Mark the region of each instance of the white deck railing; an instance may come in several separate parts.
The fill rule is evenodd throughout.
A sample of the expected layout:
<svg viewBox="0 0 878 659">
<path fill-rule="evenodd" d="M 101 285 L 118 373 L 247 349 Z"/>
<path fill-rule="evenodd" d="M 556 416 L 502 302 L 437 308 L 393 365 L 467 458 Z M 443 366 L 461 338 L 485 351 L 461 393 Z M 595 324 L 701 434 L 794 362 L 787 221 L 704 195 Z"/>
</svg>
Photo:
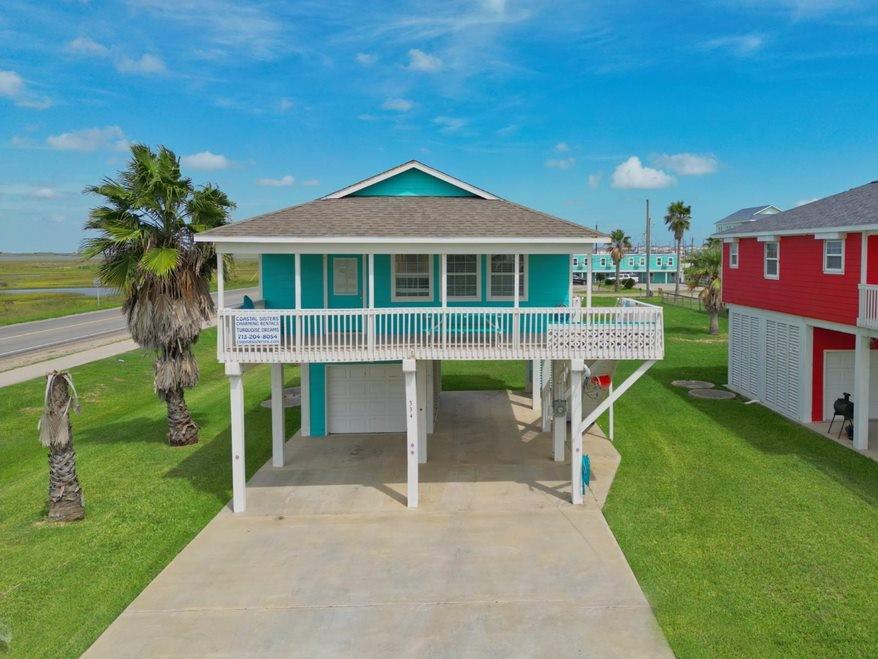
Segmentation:
<svg viewBox="0 0 878 659">
<path fill-rule="evenodd" d="M 878 329 L 878 285 L 859 284 L 859 309 L 857 325 L 861 327 L 873 329 Z"/>
<path fill-rule="evenodd" d="M 415 359 L 662 359 L 664 349 L 662 308 L 650 305 L 620 307 L 578 308 L 426 308 L 219 310 L 218 359 L 223 362 L 261 363 L 278 362 L 334 362 Z"/>
</svg>

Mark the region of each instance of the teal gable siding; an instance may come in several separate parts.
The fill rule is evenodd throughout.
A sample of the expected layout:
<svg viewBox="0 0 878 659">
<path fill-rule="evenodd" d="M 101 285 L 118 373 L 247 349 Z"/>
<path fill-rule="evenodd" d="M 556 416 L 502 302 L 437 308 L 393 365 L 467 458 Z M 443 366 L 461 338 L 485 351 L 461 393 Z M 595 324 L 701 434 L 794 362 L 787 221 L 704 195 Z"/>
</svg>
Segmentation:
<svg viewBox="0 0 878 659">
<path fill-rule="evenodd" d="M 266 308 L 293 308 L 295 299 L 294 256 L 285 254 L 263 254 L 262 259 L 262 271 L 263 293 Z"/>
<path fill-rule="evenodd" d="M 476 196 L 469 192 L 416 169 L 411 169 L 367 187 L 354 193 L 349 196 L 456 196 L 469 197 Z"/>
</svg>

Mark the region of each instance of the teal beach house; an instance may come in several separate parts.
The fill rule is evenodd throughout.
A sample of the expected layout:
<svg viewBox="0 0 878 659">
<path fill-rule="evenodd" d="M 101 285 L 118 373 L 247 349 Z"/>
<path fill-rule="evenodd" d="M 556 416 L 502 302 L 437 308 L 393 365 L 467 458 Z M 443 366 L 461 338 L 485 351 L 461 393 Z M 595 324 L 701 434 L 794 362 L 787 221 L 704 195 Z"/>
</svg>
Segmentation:
<svg viewBox="0 0 878 659">
<path fill-rule="evenodd" d="M 320 198 L 199 234 L 196 240 L 214 243 L 220 257 L 225 253 L 258 255 L 261 274 L 261 298 L 254 309 L 227 309 L 219 292 L 217 354 L 230 380 L 233 463 L 233 510 L 245 509 L 244 456 L 245 429 L 241 372 L 245 364 L 271 364 L 274 465 L 284 465 L 282 388 L 284 363 L 301 365 L 302 435 L 330 443 L 336 434 L 386 433 L 389 442 L 398 437 L 407 454 L 408 506 L 418 504 L 418 465 L 427 460 L 429 437 L 442 418 L 441 366 L 444 360 L 516 360 L 530 373 L 533 406 L 542 410 L 544 427 L 555 434 L 555 459 L 562 459 L 569 443 L 573 483 L 580 479 L 581 433 L 595 420 L 582 417 L 581 388 L 596 360 L 640 359 L 647 366 L 664 355 L 661 308 L 643 304 L 614 308 L 591 308 L 590 290 L 583 304 L 572 289 L 574 254 L 589 254 L 608 238 L 585 227 L 511 202 L 417 161 L 410 161 Z M 580 488 L 574 487 L 574 503 L 581 502 Z M 568 416 L 571 430 L 566 441 Z"/>
<path fill-rule="evenodd" d="M 592 254 L 578 254 L 573 256 L 573 272 L 577 279 L 587 280 L 590 260 L 592 276 L 615 277 L 616 270 L 614 262 L 609 253 L 597 251 Z M 673 252 L 650 254 L 650 265 L 649 269 L 650 283 L 655 284 L 671 284 L 675 282 L 677 269 L 676 256 Z M 631 253 L 625 255 L 620 262 L 620 277 L 631 277 L 639 283 L 645 283 L 647 271 L 647 256 L 643 253 Z M 683 271 L 681 266 L 680 277 L 683 284 Z"/>
</svg>

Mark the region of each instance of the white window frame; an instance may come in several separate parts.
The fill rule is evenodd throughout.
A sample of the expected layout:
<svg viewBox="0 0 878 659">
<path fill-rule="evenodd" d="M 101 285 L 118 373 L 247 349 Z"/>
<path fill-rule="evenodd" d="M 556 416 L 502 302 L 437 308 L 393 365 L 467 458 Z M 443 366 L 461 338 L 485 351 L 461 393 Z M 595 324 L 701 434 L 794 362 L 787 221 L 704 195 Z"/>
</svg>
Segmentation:
<svg viewBox="0 0 878 659">
<path fill-rule="evenodd" d="M 599 263 L 599 264 L 601 268 L 605 268 L 607 265 L 607 258 L 605 257 L 601 257 Z"/>
<path fill-rule="evenodd" d="M 730 242 L 729 245 L 729 268 L 733 269 L 737 269 L 739 266 L 739 242 Z"/>
<path fill-rule="evenodd" d="M 482 256 L 477 254 L 476 255 L 468 254 L 462 254 L 458 256 L 476 256 L 476 294 L 473 296 L 466 296 L 452 295 L 449 290 L 447 297 L 448 300 L 463 301 L 480 301 L 482 293 L 481 283 L 482 277 L 482 272 L 481 268 Z M 448 277 L 452 274 L 448 269 L 447 263 L 446 265 L 446 277 Z M 458 255 L 452 255 L 448 254 L 445 259 Z M 447 287 L 447 282 L 443 282 L 442 285 Z"/>
<path fill-rule="evenodd" d="M 825 239 L 823 247 L 823 271 L 825 274 L 836 275 L 843 275 L 845 271 L 845 243 L 844 239 Z M 841 264 L 839 268 L 830 268 L 827 263 L 829 255 L 830 256 L 840 257 L 840 262 Z M 837 243 L 841 246 L 840 253 L 830 255 L 828 252 L 829 243 Z"/>
<path fill-rule="evenodd" d="M 333 285 L 333 295 L 341 297 L 355 297 L 360 295 L 360 280 L 358 272 L 358 259 L 355 257 L 333 257 L 332 261 Z M 337 266 L 344 264 L 349 264 L 353 262 L 353 293 L 349 289 L 339 290 L 339 283 L 340 279 L 337 275 Z"/>
<path fill-rule="evenodd" d="M 767 279 L 778 280 L 780 271 L 780 246 L 779 241 L 775 240 L 776 241 L 768 241 L 764 242 L 763 255 L 763 270 L 764 278 Z M 776 257 L 770 260 L 776 261 L 776 274 L 768 274 L 768 261 L 769 263 L 768 250 L 770 245 L 776 245 Z"/>
<path fill-rule="evenodd" d="M 657 256 L 656 259 L 656 267 L 660 268 L 663 267 L 663 260 L 661 256 Z"/>
<path fill-rule="evenodd" d="M 674 257 L 673 256 L 669 256 L 667 259 L 667 265 L 668 267 L 672 267 L 674 264 L 673 259 Z"/>
<path fill-rule="evenodd" d="M 487 257 L 487 280 L 488 294 L 487 299 L 493 301 L 514 301 L 514 295 L 506 296 L 494 295 L 492 288 L 492 271 L 491 269 L 493 256 L 510 256 L 507 254 L 489 254 Z M 519 302 L 528 300 L 529 280 L 528 276 L 529 272 L 528 254 L 521 254 L 519 257 L 522 266 L 521 279 L 522 291 L 519 297 Z"/>
<path fill-rule="evenodd" d="M 391 254 L 391 279 L 390 283 L 391 291 L 391 300 L 394 302 L 433 302 L 435 297 L 434 286 L 434 256 L 431 254 L 419 254 L 416 256 L 427 256 L 429 265 L 428 271 L 429 291 L 429 296 L 420 296 L 416 297 L 404 295 L 398 295 L 396 285 L 397 270 L 396 261 L 397 256 L 407 256 L 410 254 Z"/>
<path fill-rule="evenodd" d="M 641 267 L 645 267 L 646 262 L 645 257 L 641 256 L 639 259 L 639 266 Z"/>
</svg>

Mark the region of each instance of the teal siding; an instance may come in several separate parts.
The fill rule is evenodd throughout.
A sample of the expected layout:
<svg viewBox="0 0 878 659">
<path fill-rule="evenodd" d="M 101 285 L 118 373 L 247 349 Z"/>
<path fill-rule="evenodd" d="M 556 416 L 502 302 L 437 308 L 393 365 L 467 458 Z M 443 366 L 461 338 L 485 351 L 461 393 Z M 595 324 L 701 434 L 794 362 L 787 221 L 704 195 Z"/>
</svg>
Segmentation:
<svg viewBox="0 0 878 659">
<path fill-rule="evenodd" d="M 266 308 L 293 308 L 295 299 L 294 270 L 294 255 L 280 254 L 263 254 L 262 259 L 262 272 L 263 292 Z"/>
<path fill-rule="evenodd" d="M 676 272 L 676 254 L 651 254 L 650 261 L 650 272 Z M 623 257 L 620 263 L 620 271 L 625 272 L 646 272 L 645 254 L 628 254 Z M 609 254 L 594 254 L 593 273 L 615 273 L 615 266 Z M 574 272 L 587 273 L 588 255 L 575 255 Z M 603 259 L 605 265 L 600 265 Z"/>
<path fill-rule="evenodd" d="M 307 254 L 302 256 L 301 272 L 302 280 L 302 307 L 307 309 L 310 308 L 323 308 L 323 257 L 319 254 Z"/>
<path fill-rule="evenodd" d="M 454 196 L 471 197 L 475 195 L 458 187 L 415 169 L 411 169 L 367 187 L 349 196 Z"/>
<path fill-rule="evenodd" d="M 310 387 L 310 432 L 311 436 L 318 437 L 326 436 L 326 398 L 325 394 L 326 388 L 326 368 L 324 364 L 320 364 L 315 363 L 309 365 Z"/>
</svg>

